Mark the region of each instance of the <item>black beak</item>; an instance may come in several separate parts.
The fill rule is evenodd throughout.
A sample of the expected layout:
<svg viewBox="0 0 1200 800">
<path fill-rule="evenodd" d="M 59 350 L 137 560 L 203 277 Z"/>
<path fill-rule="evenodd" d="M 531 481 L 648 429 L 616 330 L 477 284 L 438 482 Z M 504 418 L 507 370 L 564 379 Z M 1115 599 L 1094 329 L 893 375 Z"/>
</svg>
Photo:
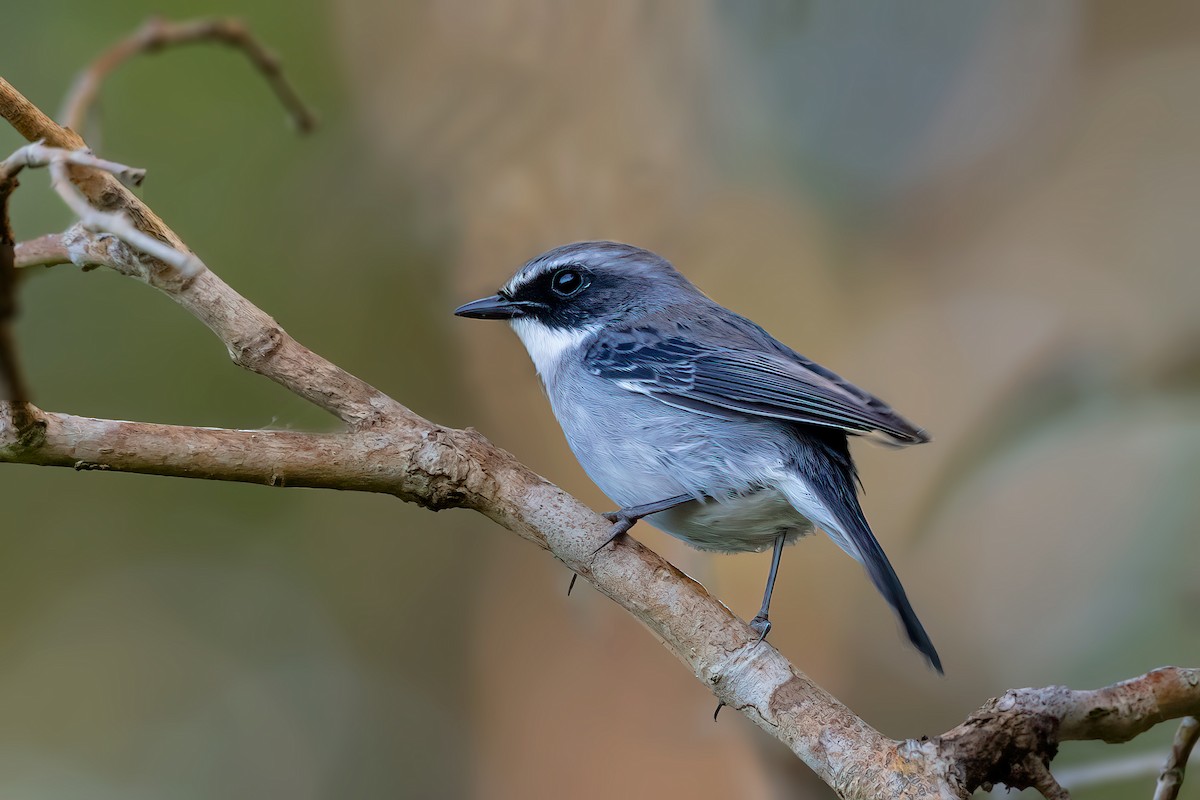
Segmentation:
<svg viewBox="0 0 1200 800">
<path fill-rule="evenodd" d="M 524 316 L 526 312 L 526 304 L 519 301 L 509 300 L 497 294 L 468 303 L 455 309 L 454 314 L 463 317 L 490 320 L 501 320 Z"/>
</svg>

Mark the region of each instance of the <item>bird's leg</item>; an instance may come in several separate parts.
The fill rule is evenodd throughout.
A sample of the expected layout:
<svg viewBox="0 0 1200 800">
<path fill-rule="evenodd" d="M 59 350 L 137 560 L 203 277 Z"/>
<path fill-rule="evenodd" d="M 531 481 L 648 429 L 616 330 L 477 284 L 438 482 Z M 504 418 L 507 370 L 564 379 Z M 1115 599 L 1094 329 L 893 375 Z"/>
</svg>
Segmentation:
<svg viewBox="0 0 1200 800">
<path fill-rule="evenodd" d="M 751 628 L 759 634 L 758 643 L 765 639 L 771 628 L 771 624 L 768 618 L 768 612 L 782 552 L 786 536 L 782 534 L 775 539 L 772 561 L 762 604 L 760 611 L 749 623 Z"/>
<path fill-rule="evenodd" d="M 614 524 L 610 535 L 600 547 L 593 551 L 593 556 L 602 550 L 627 531 L 639 520 L 652 514 L 667 510 L 695 499 L 694 495 L 684 494 L 671 497 L 663 500 L 635 506 L 625 507 L 612 512 L 605 512 L 601 515 Z M 567 593 L 569 597 L 578 577 L 577 573 L 572 576 Z"/>
<path fill-rule="evenodd" d="M 627 531 L 639 520 L 649 515 L 670 509 L 696 499 L 692 494 L 682 494 L 659 501 L 618 509 L 617 511 L 603 513 L 605 518 L 614 523 L 609 538 L 598 548 L 592 553 L 594 555 Z"/>
</svg>

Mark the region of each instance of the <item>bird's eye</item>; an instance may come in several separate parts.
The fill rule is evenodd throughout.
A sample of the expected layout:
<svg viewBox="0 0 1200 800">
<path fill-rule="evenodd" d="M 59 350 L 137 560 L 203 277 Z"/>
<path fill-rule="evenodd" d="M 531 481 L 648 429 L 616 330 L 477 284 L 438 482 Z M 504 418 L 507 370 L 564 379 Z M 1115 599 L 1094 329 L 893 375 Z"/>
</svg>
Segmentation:
<svg viewBox="0 0 1200 800">
<path fill-rule="evenodd" d="M 551 287 L 554 292 L 561 297 L 570 297 L 582 291 L 589 283 L 586 273 L 576 268 L 564 268 L 555 272 L 551 279 Z"/>
</svg>

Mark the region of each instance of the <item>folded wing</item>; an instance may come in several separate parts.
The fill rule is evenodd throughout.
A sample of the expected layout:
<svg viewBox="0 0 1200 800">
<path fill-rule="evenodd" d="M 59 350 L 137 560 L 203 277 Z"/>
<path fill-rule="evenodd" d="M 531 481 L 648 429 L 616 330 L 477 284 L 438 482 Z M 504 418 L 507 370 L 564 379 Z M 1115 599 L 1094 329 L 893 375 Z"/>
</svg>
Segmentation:
<svg viewBox="0 0 1200 800">
<path fill-rule="evenodd" d="M 770 338 L 770 349 L 716 346 L 679 335 L 659 334 L 645 327 L 626 331 L 605 331 L 584 354 L 585 367 L 593 374 L 613 381 L 621 388 L 646 395 L 665 404 L 705 415 L 734 418 L 750 415 L 843 429 L 849 434 L 869 436 L 896 446 L 928 442 L 927 434 L 898 415 L 885 403 Z"/>
</svg>

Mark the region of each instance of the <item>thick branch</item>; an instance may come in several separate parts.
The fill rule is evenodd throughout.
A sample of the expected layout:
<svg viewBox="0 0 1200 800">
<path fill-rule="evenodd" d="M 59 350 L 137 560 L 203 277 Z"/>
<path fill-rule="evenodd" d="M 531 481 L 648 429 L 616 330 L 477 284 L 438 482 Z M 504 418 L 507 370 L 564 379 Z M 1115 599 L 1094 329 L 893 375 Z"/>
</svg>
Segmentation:
<svg viewBox="0 0 1200 800">
<path fill-rule="evenodd" d="M 1072 690 L 1062 686 L 1012 690 L 986 704 L 963 723 L 934 741 L 955 785 L 968 792 L 983 786 L 1002 783 L 1015 788 L 1037 787 L 1047 797 L 1067 796 L 1050 776 L 1047 767 L 1056 754 L 1060 741 L 1078 740 L 1127 741 L 1162 721 L 1200 713 L 1200 669 L 1164 667 L 1135 678 L 1095 690 Z"/>
<path fill-rule="evenodd" d="M 1063 740 L 1100 740 L 1111 743 L 1126 742 L 1164 721 L 1200 713 L 1200 669 L 1161 668 L 1145 675 L 1096 690 L 1068 692 L 1053 704 L 1061 708 L 1062 724 L 1060 735 Z"/>
<path fill-rule="evenodd" d="M 325 435 L 269 431 L 234 431 L 99 420 L 42 412 L 36 434 L 22 434 L 0 417 L 0 461 L 255 482 L 273 485 L 306 486 L 386 492 L 431 508 L 471 507 L 552 553 L 639 619 L 719 697 L 785 743 L 845 796 L 855 796 L 868 779 L 884 777 L 901 760 L 890 742 L 802 674 L 697 583 L 632 539 L 595 553 L 596 545 L 607 538 L 610 524 L 472 431 L 442 429 L 414 415 L 393 425 Z M 929 793 L 904 796 L 936 797 Z"/>
<path fill-rule="evenodd" d="M 0 417 L 0 460 L 46 466 L 65 466 L 80 470 L 100 470 L 255 483 L 262 485 L 343 489 L 404 495 L 402 470 L 410 459 L 397 458 L 397 452 L 422 444 L 405 430 L 368 432 L 360 435 L 282 431 L 203 428 L 87 418 L 35 410 L 37 431 L 25 434 Z"/>
</svg>

